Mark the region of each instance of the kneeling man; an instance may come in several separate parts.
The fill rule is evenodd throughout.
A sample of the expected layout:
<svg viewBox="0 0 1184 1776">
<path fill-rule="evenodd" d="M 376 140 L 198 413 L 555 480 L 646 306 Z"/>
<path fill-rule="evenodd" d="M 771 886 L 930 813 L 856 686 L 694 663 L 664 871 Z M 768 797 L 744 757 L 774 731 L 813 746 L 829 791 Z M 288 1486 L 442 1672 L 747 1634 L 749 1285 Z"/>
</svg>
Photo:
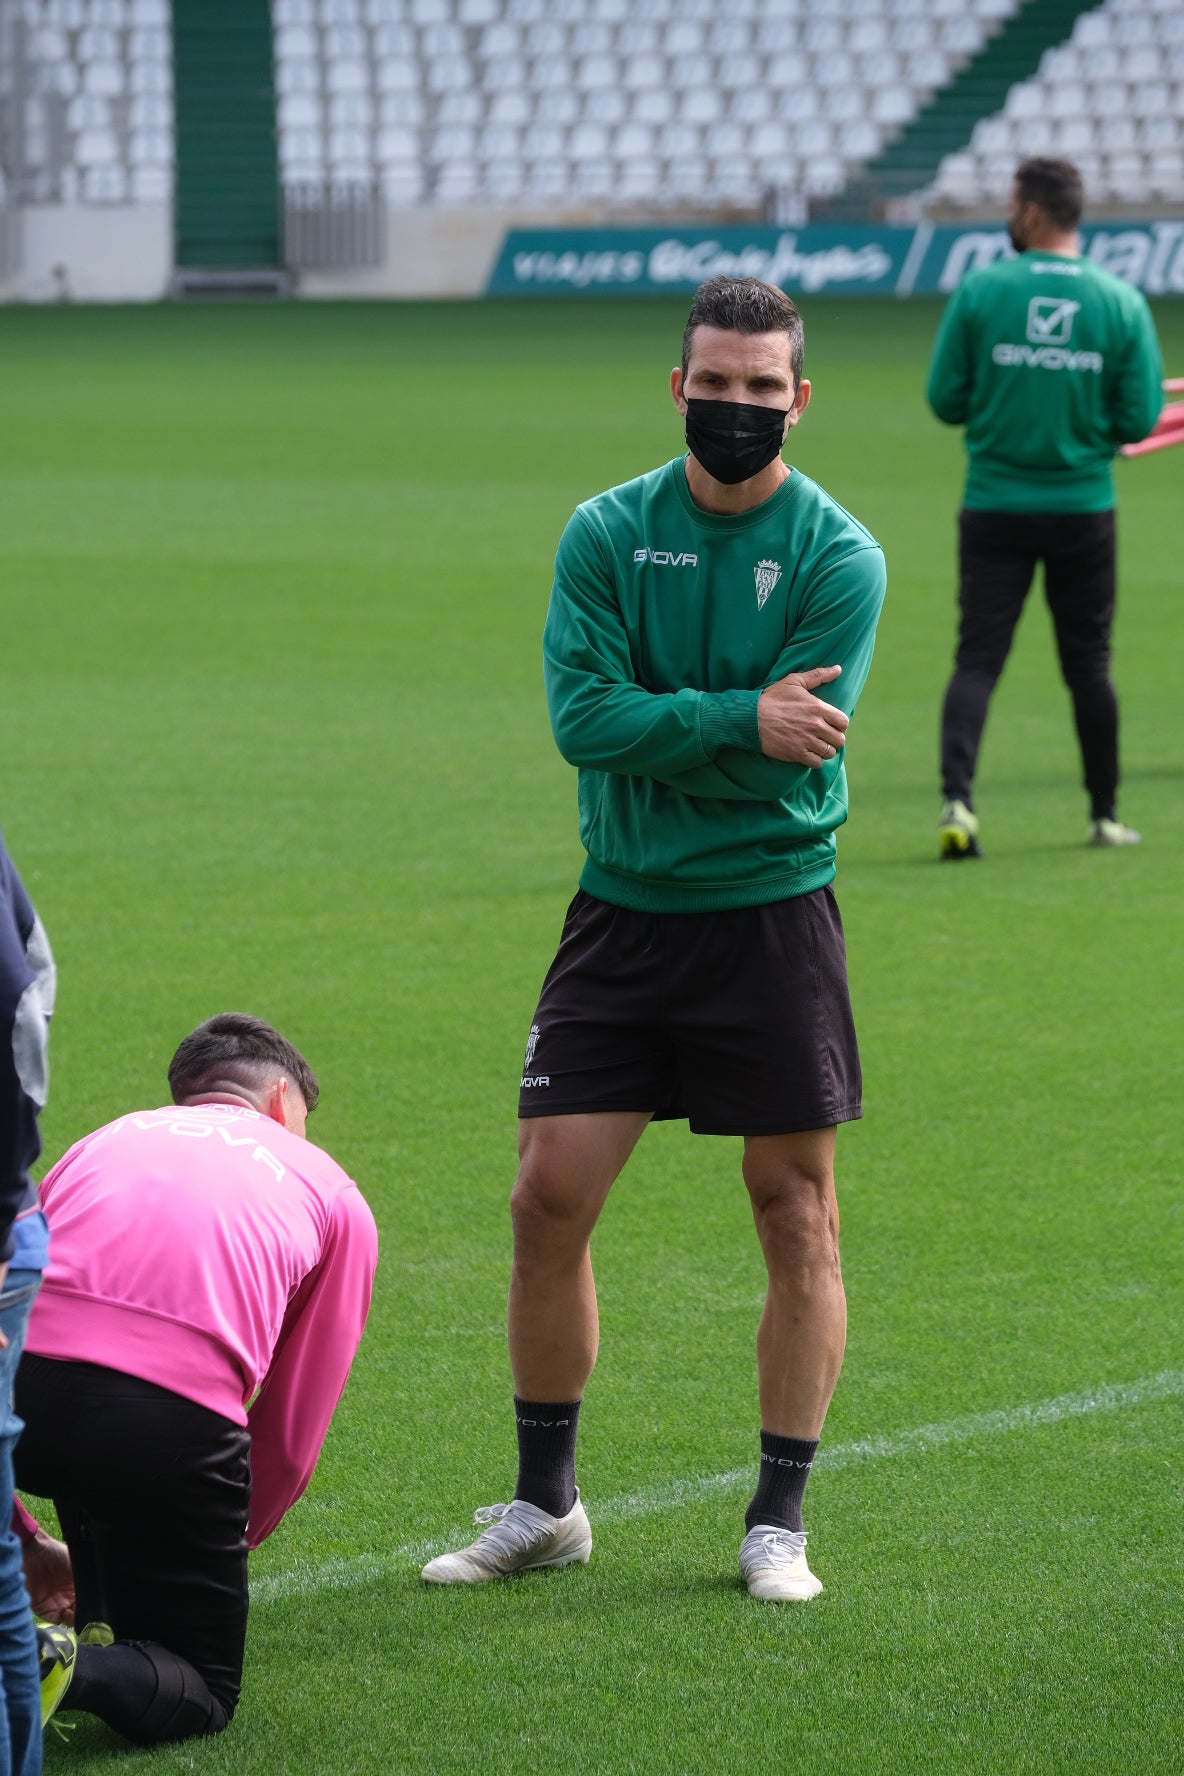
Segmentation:
<svg viewBox="0 0 1184 1776">
<path fill-rule="evenodd" d="M 181 1043 L 168 1070 L 173 1106 L 125 1115 L 77 1143 L 42 1182 L 41 1201 L 51 1229 L 52 1256 L 31 1321 L 17 1387 L 17 1409 L 27 1424 L 16 1464 L 19 1487 L 54 1501 L 73 1563 L 78 1629 L 42 1628 L 43 1704 L 93 1713 L 143 1745 L 220 1731 L 233 1715 L 240 1689 L 248 1601 L 247 1551 L 264 1540 L 307 1486 L 369 1311 L 377 1248 L 375 1220 L 355 1184 L 331 1158 L 303 1137 L 319 1088 L 308 1062 L 275 1029 L 255 1017 L 230 1012 L 210 1019 Z"/>
</svg>

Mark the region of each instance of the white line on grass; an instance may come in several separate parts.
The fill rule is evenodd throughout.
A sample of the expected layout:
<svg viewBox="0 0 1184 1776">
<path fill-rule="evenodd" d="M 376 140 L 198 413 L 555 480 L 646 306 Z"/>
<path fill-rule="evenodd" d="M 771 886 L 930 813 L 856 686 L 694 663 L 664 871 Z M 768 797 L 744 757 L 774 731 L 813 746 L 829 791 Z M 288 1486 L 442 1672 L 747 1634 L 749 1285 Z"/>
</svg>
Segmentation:
<svg viewBox="0 0 1184 1776">
<path fill-rule="evenodd" d="M 999 1436 L 1076 1417 L 1117 1410 L 1184 1396 L 1184 1370 L 1168 1370 L 1125 1383 L 1106 1384 L 1078 1393 L 1065 1394 L 1027 1404 L 960 1416 L 882 1436 L 871 1436 L 821 1450 L 815 1466 L 834 1469 L 921 1453 L 946 1445 Z M 251 1582 L 251 1599 L 257 1603 L 348 1587 L 387 1575 L 407 1563 L 420 1564 L 456 1544 L 456 1534 L 403 1544 L 384 1555 L 363 1555 L 304 1565 Z M 744 1489 L 752 1484 L 753 1464 L 714 1475 L 682 1479 L 595 1501 L 593 1516 L 597 1522 L 618 1521 L 678 1508 L 718 1493 Z"/>
</svg>

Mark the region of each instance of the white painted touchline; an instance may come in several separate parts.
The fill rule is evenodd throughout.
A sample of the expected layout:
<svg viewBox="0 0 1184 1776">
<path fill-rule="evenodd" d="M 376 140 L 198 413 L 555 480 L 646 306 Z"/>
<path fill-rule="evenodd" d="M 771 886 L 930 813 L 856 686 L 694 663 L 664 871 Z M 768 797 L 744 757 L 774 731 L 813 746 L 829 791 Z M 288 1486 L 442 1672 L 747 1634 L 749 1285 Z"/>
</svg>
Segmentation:
<svg viewBox="0 0 1184 1776">
<path fill-rule="evenodd" d="M 960 1416 L 882 1436 L 873 1436 L 821 1449 L 814 1465 L 834 1469 L 925 1452 L 943 1445 L 966 1443 L 979 1437 L 995 1437 L 1076 1417 L 1117 1410 L 1184 1396 L 1184 1370 L 1168 1370 L 1125 1383 L 1107 1384 L 1022 1405 Z M 382 1555 L 363 1555 L 304 1565 L 251 1582 L 253 1604 L 351 1586 L 386 1575 L 410 1562 L 418 1565 L 459 1543 L 462 1531 L 440 1537 L 407 1543 Z M 720 1474 L 678 1480 L 594 1501 L 591 1513 L 594 1524 L 628 1519 L 677 1508 L 717 1493 L 749 1488 L 753 1482 L 754 1463 Z"/>
</svg>

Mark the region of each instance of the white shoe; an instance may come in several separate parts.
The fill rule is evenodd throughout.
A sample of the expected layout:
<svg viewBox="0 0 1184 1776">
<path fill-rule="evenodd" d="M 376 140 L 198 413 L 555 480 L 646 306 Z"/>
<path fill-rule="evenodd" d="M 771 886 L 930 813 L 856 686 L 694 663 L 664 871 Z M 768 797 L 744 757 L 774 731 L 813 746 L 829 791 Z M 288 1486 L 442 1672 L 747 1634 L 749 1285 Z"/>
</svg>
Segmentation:
<svg viewBox="0 0 1184 1776">
<path fill-rule="evenodd" d="M 1092 847 L 1113 847 L 1140 843 L 1141 836 L 1139 832 L 1126 826 L 1116 819 L 1097 819 L 1090 822 L 1086 843 Z"/>
<path fill-rule="evenodd" d="M 473 1521 L 488 1526 L 469 1547 L 431 1559 L 422 1570 L 422 1579 L 437 1584 L 476 1583 L 516 1572 L 588 1562 L 592 1545 L 591 1527 L 577 1490 L 574 1506 L 567 1515 L 559 1519 L 520 1499 L 476 1509 Z"/>
<path fill-rule="evenodd" d="M 810 1570 L 806 1561 L 806 1534 L 768 1525 L 756 1525 L 746 1535 L 740 1547 L 740 1569 L 750 1594 L 760 1599 L 806 1601 L 818 1595 L 823 1589 L 821 1582 Z"/>
</svg>

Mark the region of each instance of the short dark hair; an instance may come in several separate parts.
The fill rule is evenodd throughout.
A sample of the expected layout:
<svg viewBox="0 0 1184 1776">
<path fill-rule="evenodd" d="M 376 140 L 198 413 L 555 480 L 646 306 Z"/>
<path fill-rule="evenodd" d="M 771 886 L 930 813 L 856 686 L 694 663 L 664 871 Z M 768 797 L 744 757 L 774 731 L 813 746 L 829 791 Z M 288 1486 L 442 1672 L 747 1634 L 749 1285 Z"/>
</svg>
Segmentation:
<svg viewBox="0 0 1184 1776">
<path fill-rule="evenodd" d="M 223 1091 L 259 1093 L 278 1075 L 286 1075 L 299 1087 L 309 1113 L 314 1110 L 320 1093 L 317 1078 L 300 1052 L 266 1021 L 241 1012 L 225 1012 L 209 1018 L 188 1035 L 178 1047 L 168 1068 L 168 1081 L 175 1104 L 202 1094 Z"/>
<path fill-rule="evenodd" d="M 801 378 L 804 353 L 804 333 L 800 312 L 789 296 L 779 287 L 752 277 L 721 276 L 704 282 L 695 293 L 682 342 L 682 370 L 685 378 L 689 365 L 693 331 L 701 324 L 752 335 L 781 331 L 787 333 L 790 343 L 791 367 L 795 391 Z"/>
<path fill-rule="evenodd" d="M 1077 167 L 1070 161 L 1051 157 L 1034 156 L 1021 160 L 1014 174 L 1017 196 L 1020 204 L 1035 203 L 1055 226 L 1066 231 L 1075 229 L 1081 220 L 1084 204 L 1084 189 L 1082 177 Z"/>
</svg>

